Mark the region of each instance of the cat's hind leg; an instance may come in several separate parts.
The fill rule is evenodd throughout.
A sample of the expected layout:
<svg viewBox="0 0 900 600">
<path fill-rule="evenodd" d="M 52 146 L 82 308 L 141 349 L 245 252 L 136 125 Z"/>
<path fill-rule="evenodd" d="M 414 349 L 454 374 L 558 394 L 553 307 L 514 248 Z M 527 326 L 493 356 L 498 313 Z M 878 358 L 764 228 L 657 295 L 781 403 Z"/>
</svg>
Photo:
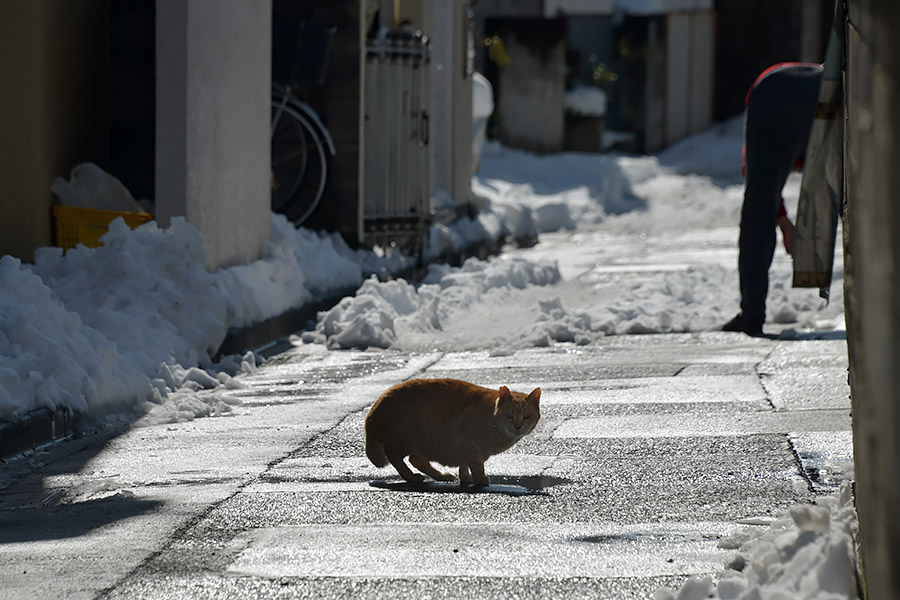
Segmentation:
<svg viewBox="0 0 900 600">
<path fill-rule="evenodd" d="M 389 461 L 394 467 L 403 479 L 409 482 L 418 483 L 424 481 L 424 476 L 420 474 L 411 471 L 404 461 L 405 454 L 392 449 L 385 448 L 385 453 Z"/>
<path fill-rule="evenodd" d="M 452 474 L 442 472 L 436 469 L 429 461 L 418 455 L 412 454 L 409 457 L 410 462 L 415 468 L 436 480 L 437 481 L 452 481 L 456 479 Z"/>
</svg>

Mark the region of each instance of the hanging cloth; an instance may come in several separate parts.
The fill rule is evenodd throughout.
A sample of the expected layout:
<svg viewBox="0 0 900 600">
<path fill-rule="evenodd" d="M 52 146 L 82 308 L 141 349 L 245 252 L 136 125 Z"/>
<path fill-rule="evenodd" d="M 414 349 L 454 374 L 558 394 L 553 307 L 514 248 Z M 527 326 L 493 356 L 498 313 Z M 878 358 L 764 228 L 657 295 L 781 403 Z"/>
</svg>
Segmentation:
<svg viewBox="0 0 900 600">
<path fill-rule="evenodd" d="M 842 0 L 837 0 L 832 28 L 827 48 L 818 105 L 808 143 L 800 192 L 794 236 L 793 257 L 793 287 L 818 287 L 823 298 L 828 298 L 832 277 L 837 224 L 844 198 L 843 143 L 843 86 L 845 13 Z"/>
</svg>

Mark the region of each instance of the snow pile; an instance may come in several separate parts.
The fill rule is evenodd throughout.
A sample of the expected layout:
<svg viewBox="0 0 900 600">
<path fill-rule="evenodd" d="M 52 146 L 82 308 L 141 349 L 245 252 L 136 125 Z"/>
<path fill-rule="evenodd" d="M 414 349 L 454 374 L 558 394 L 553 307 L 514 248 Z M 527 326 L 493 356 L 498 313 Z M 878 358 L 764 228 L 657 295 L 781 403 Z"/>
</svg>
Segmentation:
<svg viewBox="0 0 900 600">
<path fill-rule="evenodd" d="M 72 207 L 130 212 L 139 212 L 143 210 L 140 204 L 136 202 L 127 188 L 119 179 L 105 172 L 99 167 L 92 163 L 82 163 L 73 168 L 68 182 L 61 177 L 57 177 L 52 181 L 50 189 L 60 200 L 61 204 Z"/>
<path fill-rule="evenodd" d="M 485 119 L 491 115 L 494 111 L 493 88 L 489 80 L 482 74 L 477 71 L 472 74 L 472 83 L 473 91 L 472 106 L 473 120 L 477 122 L 480 119 Z"/>
<path fill-rule="evenodd" d="M 675 12 L 709 11 L 713 3 L 709 0 L 615 0 L 614 5 L 617 12 L 633 15 L 663 15 Z"/>
<path fill-rule="evenodd" d="M 714 586 L 710 579 L 688 581 L 675 595 L 670 590 L 659 590 L 654 595 L 654 600 L 704 600 L 710 598 L 725 600 L 770 600 L 796 598 L 815 600 L 851 600 L 857 598 L 855 541 L 858 536 L 858 523 L 849 482 L 845 483 L 839 493 L 834 496 L 818 500 L 819 506 L 795 505 L 765 531 L 745 530 L 722 540 L 719 544 L 721 548 L 737 550 L 737 554 Z"/>
<path fill-rule="evenodd" d="M 211 393 L 197 394 L 200 390 L 237 389 L 245 386 L 232 375 L 252 372 L 258 367 L 257 357 L 250 351 L 243 356 L 233 355 L 225 358 L 215 365 L 203 369 L 196 367 L 185 368 L 180 365 L 167 365 L 161 368 L 160 373 L 164 386 L 160 395 L 165 397 L 154 402 L 149 402 L 142 407 L 143 416 L 136 422 L 136 426 L 144 426 L 188 421 L 200 417 L 229 415 L 235 405 L 240 405 L 240 400 L 230 395 Z"/>
<path fill-rule="evenodd" d="M 511 206 L 516 210 L 527 209 L 537 231 L 542 233 L 564 229 L 574 229 L 576 224 L 597 224 L 603 222 L 608 216 L 647 210 L 647 199 L 634 194 L 629 164 L 634 163 L 645 171 L 660 171 L 656 159 L 651 157 L 634 158 L 614 155 L 567 153 L 544 156 L 503 148 L 494 141 L 486 144 L 478 177 L 473 182 L 473 193 L 486 199 L 495 210 Z M 640 173 L 636 179 L 643 179 Z"/>
<path fill-rule="evenodd" d="M 90 415 L 149 410 L 162 422 L 231 412 L 230 405 L 209 394 L 195 392 L 234 384 L 231 375 L 257 368 L 255 356 L 228 357 L 214 365 L 212 359 L 229 329 L 264 320 L 322 295 L 357 286 L 366 274 L 402 268 L 409 260 L 399 256 L 386 257 L 349 249 L 340 237 L 296 229 L 282 215 L 272 215 L 272 236 L 267 256 L 258 261 L 209 273 L 202 238 L 197 230 L 181 218 L 174 219 L 170 228 L 162 231 L 153 221 L 133 231 L 119 218 L 112 223 L 99 248 L 76 247 L 63 254 L 62 248 L 40 248 L 32 266 L 6 255 L 0 262 L 0 418 L 14 421 L 39 408 L 62 408 Z"/>
<path fill-rule="evenodd" d="M 637 283 L 621 297 L 609 304 L 597 308 L 591 313 L 594 329 L 607 335 L 683 332 L 713 329 L 721 325 L 727 312 L 717 310 L 721 305 L 722 295 L 730 291 L 734 301 L 721 308 L 732 313 L 738 302 L 737 291 L 726 283 L 728 277 L 726 268 L 716 265 L 692 267 L 641 283 Z"/>
<path fill-rule="evenodd" d="M 564 106 L 566 111 L 575 115 L 590 117 L 601 117 L 606 114 L 607 104 L 607 97 L 605 92 L 598 88 L 590 86 L 578 86 L 566 92 L 564 98 Z"/>
<path fill-rule="evenodd" d="M 720 265 L 699 265 L 631 285 L 621 296 L 610 303 L 586 309 L 591 322 L 591 330 L 605 335 L 626 334 L 669 333 L 716 330 L 736 313 L 739 305 L 738 283 L 735 271 Z M 832 331 L 843 327 L 843 288 L 839 277 L 834 285 L 835 293 L 829 304 L 819 298 L 817 290 L 798 291 L 791 288 L 792 273 L 788 265 L 778 265 L 770 271 L 770 287 L 767 302 L 771 322 L 781 325 L 795 325 L 780 334 L 785 338 L 797 337 L 797 330 Z"/>
<path fill-rule="evenodd" d="M 743 119 L 738 117 L 716 124 L 705 132 L 685 139 L 663 150 L 657 157 L 660 165 L 676 175 L 694 175 L 708 177 L 720 185 L 736 184 L 742 187 L 741 171 L 742 159 L 741 147 L 743 142 Z"/>
<path fill-rule="evenodd" d="M 4 359 L 0 367 L 0 415 L 10 419 L 20 418 L 33 408 L 64 406 L 83 411 L 88 408 L 89 400 L 99 396 L 113 378 L 114 364 L 117 358 L 116 348 L 97 331 L 85 327 L 78 315 L 65 309 L 39 277 L 23 267 L 20 261 L 5 255 L 0 261 L 0 310 L 4 325 L 0 333 L 0 354 Z M 144 393 L 151 391 L 145 382 Z"/>
<path fill-rule="evenodd" d="M 104 245 L 95 249 L 78 247 L 64 254 L 60 248 L 41 248 L 36 253 L 33 271 L 53 291 L 53 295 L 67 310 L 77 313 L 85 325 L 115 343 L 123 359 L 138 372 L 151 372 L 170 359 L 175 364 L 196 365 L 216 351 L 226 332 L 222 325 L 234 319 L 234 308 L 229 299 L 216 285 L 216 278 L 205 269 L 206 253 L 199 232 L 182 218 L 176 218 L 168 230 L 160 230 L 153 221 L 133 232 L 120 218 L 114 221 L 103 239 Z"/>
<path fill-rule="evenodd" d="M 494 111 L 493 87 L 485 76 L 477 71 L 473 73 L 472 80 L 473 95 L 472 100 L 473 127 L 472 140 L 472 173 L 479 171 L 483 146 L 486 140 L 488 120 Z"/>
<path fill-rule="evenodd" d="M 296 228 L 282 215 L 272 213 L 271 236 L 266 256 L 262 259 L 246 265 L 240 265 L 218 271 L 215 275 L 221 291 L 235 303 L 235 315 L 230 325 L 234 327 L 243 327 L 272 317 L 334 291 L 356 287 L 364 277 L 364 271 L 373 272 L 381 268 L 398 269 L 407 264 L 397 256 L 396 264 L 390 265 L 385 261 L 379 266 L 369 254 L 351 250 L 340 236 L 317 233 L 303 228 Z"/>
<path fill-rule="evenodd" d="M 545 347 L 550 345 L 554 342 L 572 342 L 578 345 L 586 345 L 595 340 L 591 333 L 591 319 L 587 314 L 581 313 L 573 314 L 566 310 L 559 296 L 538 301 L 539 311 L 530 329 L 526 328 L 520 338 L 526 340 L 528 345 L 538 347 Z"/>
<path fill-rule="evenodd" d="M 118 218 L 105 237 L 106 245 L 96 250 L 80 247 L 63 254 L 60 248 L 42 248 L 36 253 L 34 266 L 29 269 L 9 256 L 1 261 L 3 327 L 0 331 L 3 376 L 0 385 L 0 416 L 14 421 L 33 409 L 62 407 L 83 412 L 115 410 L 149 401 L 159 403 L 167 390 L 164 380 L 180 385 L 178 375 L 166 371 L 177 365 L 209 364 L 209 355 L 222 342 L 233 310 L 228 300 L 216 287 L 214 279 L 204 268 L 206 257 L 199 234 L 182 220 L 176 220 L 170 230 L 161 233 L 152 222 L 134 233 Z"/>
<path fill-rule="evenodd" d="M 657 156 L 635 156 L 616 154 L 563 153 L 552 155 L 538 155 L 506 148 L 495 142 L 487 143 L 483 154 L 481 170 L 473 182 L 473 191 L 495 211 L 507 206 L 529 208 L 537 230 L 544 233 L 591 223 L 629 232 L 715 228 L 724 226 L 737 227 L 743 195 L 741 171 L 742 119 L 736 118 L 715 126 L 707 131 L 673 145 Z M 785 199 L 796 202 L 796 194 L 786 190 Z"/>
<path fill-rule="evenodd" d="M 398 340 L 398 331 L 408 333 L 440 332 L 449 315 L 470 309 L 485 294 L 500 289 L 523 289 L 529 286 L 545 286 L 559 282 L 560 274 L 556 265 L 497 259 L 489 261 L 469 258 L 461 268 L 432 265 L 422 285 L 417 288 L 403 280 L 380 282 L 374 276 L 362 284 L 355 296 L 345 298 L 331 310 L 320 313 L 315 331 L 304 334 L 303 342 L 325 342 L 329 348 L 379 347 L 388 348 Z"/>
<path fill-rule="evenodd" d="M 429 262 L 448 254 L 457 253 L 474 244 L 487 241 L 496 241 L 519 230 L 528 228 L 530 224 L 519 222 L 511 222 L 506 216 L 506 211 L 501 208 L 486 206 L 474 217 L 463 217 L 450 226 L 443 224 L 434 225 L 429 230 L 425 241 L 424 256 Z M 520 216 L 520 220 L 526 217 Z"/>
</svg>

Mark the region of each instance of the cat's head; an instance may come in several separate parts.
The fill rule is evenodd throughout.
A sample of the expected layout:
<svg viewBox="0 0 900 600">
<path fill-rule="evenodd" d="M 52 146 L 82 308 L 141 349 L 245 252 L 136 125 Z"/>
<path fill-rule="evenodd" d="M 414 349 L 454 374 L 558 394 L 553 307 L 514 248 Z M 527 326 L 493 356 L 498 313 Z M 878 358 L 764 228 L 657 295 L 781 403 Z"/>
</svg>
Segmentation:
<svg viewBox="0 0 900 600">
<path fill-rule="evenodd" d="M 540 409 L 539 404 L 541 393 L 540 388 L 536 388 L 529 394 L 510 391 L 506 386 L 499 388 L 499 394 L 496 400 L 494 414 L 499 428 L 512 437 L 521 437 L 529 433 L 533 430 L 540 418 Z"/>
</svg>

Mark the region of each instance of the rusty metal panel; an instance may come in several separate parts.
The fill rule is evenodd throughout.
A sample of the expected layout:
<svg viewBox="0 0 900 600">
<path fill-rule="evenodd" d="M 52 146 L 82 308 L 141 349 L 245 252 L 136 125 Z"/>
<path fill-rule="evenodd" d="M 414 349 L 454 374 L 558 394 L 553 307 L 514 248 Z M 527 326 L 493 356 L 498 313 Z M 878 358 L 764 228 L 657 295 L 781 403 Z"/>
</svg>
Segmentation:
<svg viewBox="0 0 900 600">
<path fill-rule="evenodd" d="M 378 36 L 369 40 L 367 45 L 366 76 L 365 165 L 366 180 L 363 222 L 364 245 L 388 247 L 398 246 L 417 253 L 421 251 L 429 214 L 431 186 L 428 109 L 430 102 L 427 67 L 430 60 L 429 39 L 420 33 L 390 32 L 383 30 Z"/>
</svg>

